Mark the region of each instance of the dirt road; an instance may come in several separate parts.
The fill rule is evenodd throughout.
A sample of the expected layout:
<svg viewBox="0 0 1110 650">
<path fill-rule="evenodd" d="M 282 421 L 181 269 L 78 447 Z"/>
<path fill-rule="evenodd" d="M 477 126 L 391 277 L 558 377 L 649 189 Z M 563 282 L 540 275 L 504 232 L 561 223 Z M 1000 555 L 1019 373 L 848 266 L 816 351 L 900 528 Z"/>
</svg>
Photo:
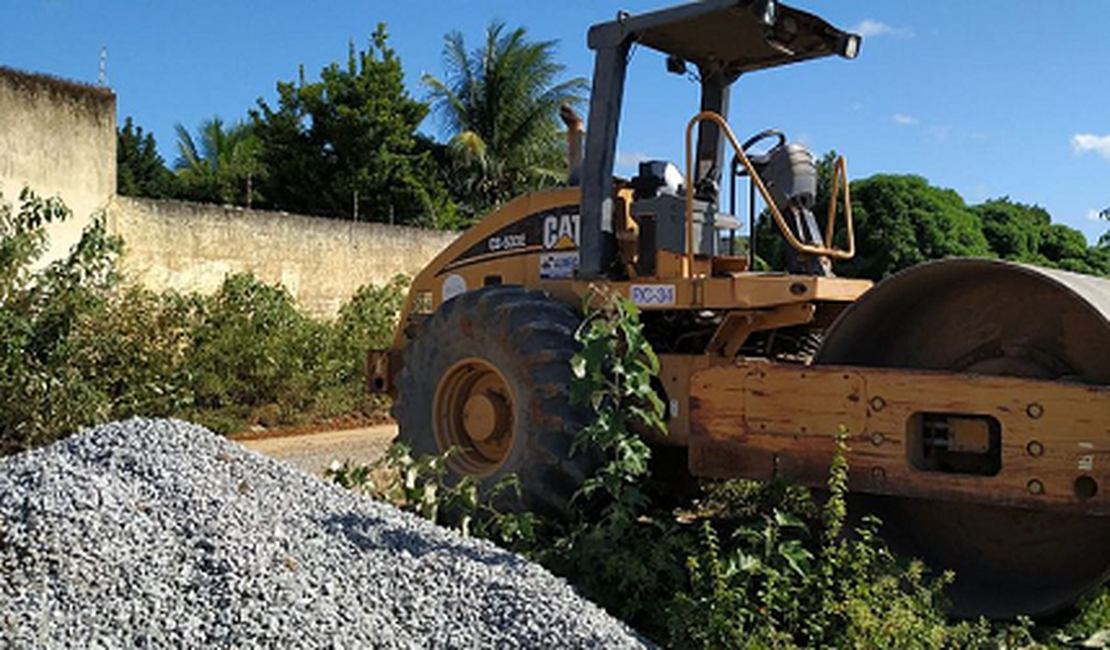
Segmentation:
<svg viewBox="0 0 1110 650">
<path fill-rule="evenodd" d="M 346 459 L 359 463 L 371 462 L 382 456 L 397 433 L 397 424 L 385 424 L 364 428 L 276 437 L 236 440 L 246 448 L 288 463 L 304 471 L 319 475 L 335 460 L 342 461 Z"/>
</svg>

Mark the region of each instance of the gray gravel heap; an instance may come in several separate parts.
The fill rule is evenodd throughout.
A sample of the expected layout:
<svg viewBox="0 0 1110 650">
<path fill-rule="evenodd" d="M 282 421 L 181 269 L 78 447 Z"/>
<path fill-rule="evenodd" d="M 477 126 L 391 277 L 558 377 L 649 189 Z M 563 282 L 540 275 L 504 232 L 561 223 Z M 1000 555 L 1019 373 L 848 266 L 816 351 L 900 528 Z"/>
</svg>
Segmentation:
<svg viewBox="0 0 1110 650">
<path fill-rule="evenodd" d="M 200 427 L 177 421 L 132 419 L 83 432 L 46 448 L 0 460 L 0 647 L 161 647 L 165 646 L 306 647 L 452 647 L 459 648 L 642 647 L 645 642 L 542 568 L 484 542 L 465 539 L 393 508 L 359 496 L 239 447 Z"/>
</svg>

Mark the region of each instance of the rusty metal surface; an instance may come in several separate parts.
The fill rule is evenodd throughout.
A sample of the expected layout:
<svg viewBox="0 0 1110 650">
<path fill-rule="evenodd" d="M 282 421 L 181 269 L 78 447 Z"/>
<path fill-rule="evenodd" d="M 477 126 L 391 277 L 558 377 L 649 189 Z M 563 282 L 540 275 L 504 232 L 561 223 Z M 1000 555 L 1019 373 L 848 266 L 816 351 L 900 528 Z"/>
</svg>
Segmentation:
<svg viewBox="0 0 1110 650">
<path fill-rule="evenodd" d="M 1110 385 L 1110 281 L 1066 272 L 991 260 L 945 260 L 915 267 L 883 282 L 845 311 L 829 331 L 815 363 L 942 370 Z M 972 504 L 889 497 L 856 498 L 854 505 L 875 511 L 885 520 L 888 539 L 899 551 L 920 557 L 936 569 L 954 568 L 958 578 L 951 591 L 956 611 L 1008 616 L 1019 613 L 1040 614 L 1056 611 L 1110 575 L 1110 518 L 1022 510 Z"/>
<path fill-rule="evenodd" d="M 1110 388 L 1072 383 L 915 370 L 750 362 L 701 370 L 692 376 L 690 388 L 693 427 L 690 442 L 693 473 L 702 477 L 767 479 L 776 476 L 816 487 L 825 485 L 834 450 L 833 437 L 840 430 L 850 445 L 845 455 L 851 467 L 850 486 L 852 492 L 992 504 L 1036 510 L 1110 516 L 1110 475 Z M 945 449 L 987 457 L 954 459 L 955 465 L 925 462 L 936 449 L 923 437 L 923 414 L 940 417 L 951 426 Z M 997 439 L 992 443 L 991 427 L 997 428 Z"/>
<path fill-rule="evenodd" d="M 849 307 L 829 330 L 814 363 L 943 370 L 1076 381 L 1095 384 L 1110 384 L 1110 347 L 1105 336 L 1110 330 L 1110 280 L 994 260 L 955 259 L 924 264 L 887 279 Z"/>
</svg>

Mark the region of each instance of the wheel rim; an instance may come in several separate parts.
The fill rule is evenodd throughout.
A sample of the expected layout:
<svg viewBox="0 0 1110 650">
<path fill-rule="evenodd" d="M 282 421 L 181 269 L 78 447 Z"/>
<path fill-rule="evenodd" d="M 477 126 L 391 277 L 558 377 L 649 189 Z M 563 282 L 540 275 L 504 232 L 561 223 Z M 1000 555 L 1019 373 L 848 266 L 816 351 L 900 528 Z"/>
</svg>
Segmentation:
<svg viewBox="0 0 1110 650">
<path fill-rule="evenodd" d="M 456 363 L 443 376 L 437 388 L 433 409 L 433 423 L 436 442 L 441 453 L 454 448 L 456 450 L 447 461 L 456 472 L 481 478 L 492 474 L 504 464 L 510 453 L 514 437 L 513 398 L 507 382 L 498 370 L 486 360 L 470 358 Z"/>
</svg>

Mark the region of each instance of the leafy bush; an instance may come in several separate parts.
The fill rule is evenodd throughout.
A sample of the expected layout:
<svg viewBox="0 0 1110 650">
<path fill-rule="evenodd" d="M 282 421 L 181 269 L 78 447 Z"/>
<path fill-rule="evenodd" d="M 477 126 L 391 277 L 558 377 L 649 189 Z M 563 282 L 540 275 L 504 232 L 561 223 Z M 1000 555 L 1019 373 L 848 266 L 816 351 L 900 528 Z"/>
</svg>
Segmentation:
<svg viewBox="0 0 1110 650">
<path fill-rule="evenodd" d="M 945 647 L 984 642 L 990 630 L 984 623 L 950 623 L 946 620 L 942 590 L 952 576 L 931 577 L 921 563 L 896 558 L 878 536 L 880 521 L 867 517 L 853 535 L 844 535 L 848 467 L 844 458 L 845 442 L 840 437 L 830 473 L 828 495 L 816 518 L 806 519 L 774 503 L 767 504 L 753 517 L 738 522 L 704 521 L 702 551 L 688 559 L 690 589 L 676 596 L 671 608 L 671 644 L 683 647 L 756 647 L 779 646 L 828 647 Z M 717 532 L 717 526 L 732 526 L 733 533 L 723 539 Z M 813 503 L 796 503 L 804 512 L 814 513 Z"/>
<path fill-rule="evenodd" d="M 588 315 L 575 336 L 583 346 L 571 361 L 574 380 L 571 387 L 571 402 L 590 406 L 595 414 L 593 421 L 577 435 L 570 453 L 579 453 L 592 448 L 606 454 L 609 459 L 581 487 L 579 495 L 587 500 L 602 491 L 606 499 L 604 519 L 629 519 L 639 515 L 648 506 L 648 498 L 641 488 L 642 479 L 647 476 L 651 452 L 640 433 L 666 433 L 666 427 L 663 421 L 664 405 L 650 382 L 659 373 L 659 362 L 640 326 L 638 308 L 618 295 L 591 292 L 583 306 Z"/>
<path fill-rule="evenodd" d="M 477 482 L 469 476 L 453 483 L 447 480 L 447 460 L 459 450 L 454 448 L 442 454 L 413 458 L 410 447 L 399 441 L 393 443 L 383 457 L 370 464 L 333 463 L 324 476 L 344 487 L 358 491 L 439 524 L 451 527 L 464 536 L 476 535 L 510 548 L 530 548 L 536 542 L 535 517 L 532 513 L 502 512 L 489 505 L 502 491 L 513 490 L 519 495 L 519 484 L 514 476 L 507 476 L 497 483 L 488 494 L 480 495 Z"/>
<path fill-rule="evenodd" d="M 658 363 L 641 332 L 636 308 L 615 296 L 600 296 L 577 334 L 583 347 L 573 361 L 573 396 L 595 408 L 596 421 L 579 435 L 574 448 L 602 452 L 607 460 L 578 494 L 574 521 L 543 519 L 529 513 L 505 515 L 492 511 L 468 479 L 452 485 L 445 480 L 445 456 L 413 460 L 406 449 L 396 447 L 375 466 L 335 466 L 329 476 L 431 519 L 501 543 L 564 576 L 583 594 L 653 639 L 676 648 L 771 647 L 1014 647 L 1104 640 L 1097 632 L 1110 624 L 1110 599 L 1103 593 L 1091 598 L 1080 617 L 1063 629 L 1036 628 L 1030 620 L 994 624 L 947 620 L 942 590 L 953 576 L 932 574 L 920 563 L 893 556 L 880 537 L 881 522 L 870 517 L 848 532 L 846 440 L 840 433 L 826 491 L 819 494 L 781 482 L 730 481 L 702 483 L 697 494 L 674 510 L 652 501 L 651 495 L 666 492 L 668 486 L 655 484 L 651 453 L 640 437 L 643 430 L 661 426 L 662 405 L 649 388 Z"/>
<path fill-rule="evenodd" d="M 337 319 L 332 326 L 334 343 L 329 357 L 330 362 L 320 369 L 319 376 L 327 381 L 319 381 L 314 390 L 318 396 L 317 411 L 329 416 L 353 412 L 368 414 L 387 412 L 386 397 L 368 394 L 365 387 L 367 352 L 372 349 L 383 349 L 389 347 L 410 280 L 404 275 L 396 275 L 390 283 L 382 286 L 366 285 L 360 288 L 340 310 Z"/>
<path fill-rule="evenodd" d="M 182 414 L 218 431 L 229 432 L 249 424 L 276 425 L 350 414 L 372 415 L 386 412 L 383 398 L 367 395 L 364 384 L 366 351 L 382 344 L 392 332 L 403 300 L 406 281 L 402 277 L 383 287 L 364 286 L 341 310 L 336 321 L 313 320 L 299 312 L 290 294 L 283 287 L 264 284 L 250 274 L 230 275 L 212 298 L 192 298 L 193 310 L 185 314 L 190 325 L 182 372 L 192 393 Z"/>
<path fill-rule="evenodd" d="M 70 346 L 74 352 L 70 362 L 84 382 L 94 386 L 110 406 L 110 417 L 119 418 L 134 416 L 163 417 L 183 414 L 193 407 L 195 398 L 186 364 L 192 331 L 199 326 L 203 313 L 204 298 L 193 295 L 184 296 L 171 292 L 160 294 L 133 287 L 110 293 L 97 310 L 91 311 L 78 320 L 72 333 Z"/>
<path fill-rule="evenodd" d="M 102 219 L 96 217 L 67 256 L 43 267 L 35 268 L 47 248 L 46 224 L 66 220 L 71 213 L 58 198 L 44 199 L 26 189 L 20 194 L 18 211 L 0 199 L 0 377 L 0 454 L 49 442 L 57 431 L 72 431 L 83 424 L 100 418 L 109 410 L 105 398 L 96 388 L 81 380 L 79 372 L 68 363 L 73 351 L 71 333 L 79 319 L 98 308 L 116 280 L 111 262 L 120 243 L 107 235 Z"/>
<path fill-rule="evenodd" d="M 224 411 L 231 409 L 245 416 L 253 410 L 273 403 L 282 407 L 282 413 L 303 408 L 308 398 L 308 376 L 328 345 L 322 328 L 298 312 L 291 296 L 284 288 L 270 286 L 260 282 L 250 273 L 230 275 L 215 295 L 205 302 L 202 320 L 190 335 L 187 371 L 192 379 L 196 407 L 201 410 Z"/>
<path fill-rule="evenodd" d="M 17 210 L 0 200 L 0 446 L 0 454 L 40 445 L 89 425 L 133 415 L 183 417 L 222 432 L 236 431 L 251 422 L 275 424 L 350 414 L 383 414 L 383 399 L 366 395 L 363 383 L 366 350 L 387 340 L 403 299 L 405 282 L 401 277 L 383 288 L 363 287 L 334 321 L 313 320 L 301 314 L 284 288 L 267 285 L 248 274 L 230 275 L 215 296 L 160 294 L 121 285 L 114 266 L 122 242 L 109 236 L 101 219 L 94 219 L 68 257 L 35 269 L 48 244 L 44 225 L 68 218 L 69 212 L 59 199 L 44 199 L 24 190 Z"/>
<path fill-rule="evenodd" d="M 539 547 L 533 556 L 556 573 L 567 577 L 586 596 L 649 634 L 655 632 L 650 623 L 664 619 L 662 606 L 684 581 L 683 564 L 674 560 L 694 548 L 689 537 L 681 534 L 679 525 L 665 513 L 653 511 L 649 488 L 652 452 L 642 437 L 648 433 L 665 434 L 664 406 L 650 382 L 659 372 L 659 363 L 640 326 L 639 311 L 631 302 L 613 294 L 592 291 L 582 306 L 586 316 L 576 335 L 582 347 L 572 360 L 572 401 L 588 405 L 595 413 L 592 423 L 577 435 L 571 453 L 599 452 L 605 459 L 594 475 L 586 480 L 575 497 L 578 518 L 568 527 L 544 526 L 555 531 L 555 540 Z"/>
</svg>

